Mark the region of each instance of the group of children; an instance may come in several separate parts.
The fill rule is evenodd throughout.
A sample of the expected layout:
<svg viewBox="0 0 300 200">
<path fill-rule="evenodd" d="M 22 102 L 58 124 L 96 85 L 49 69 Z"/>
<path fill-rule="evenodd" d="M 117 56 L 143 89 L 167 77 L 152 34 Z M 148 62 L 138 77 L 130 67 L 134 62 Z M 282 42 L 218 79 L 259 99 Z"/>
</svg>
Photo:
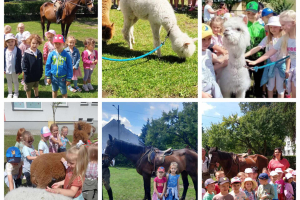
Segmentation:
<svg viewBox="0 0 300 200">
<path fill-rule="evenodd" d="M 94 146 L 90 146 L 87 148 L 81 140 L 77 145 L 70 147 L 67 151 L 66 147 L 67 143 L 71 144 L 67 137 L 68 133 L 68 129 L 65 125 L 61 129 L 61 134 L 58 134 L 58 124 L 51 124 L 50 129 L 46 126 L 41 129 L 41 139 L 38 145 L 38 150 L 35 150 L 33 146 L 34 138 L 32 134 L 23 128 L 18 130 L 15 147 L 9 147 L 6 152 L 7 161 L 5 169 L 4 178 L 6 184 L 9 188 L 10 191 L 22 185 L 23 173 L 26 178 L 27 187 L 33 187 L 30 177 L 30 168 L 33 161 L 35 159 L 43 154 L 51 153 L 66 152 L 66 159 L 62 157 L 61 161 L 64 165 L 66 169 L 66 176 L 65 180 L 53 184 L 51 188 L 47 187 L 47 192 L 57 193 L 71 197 L 77 200 L 87 200 L 96 199 L 97 191 L 90 192 L 84 188 L 91 188 L 89 187 L 97 188 L 98 176 L 98 148 Z M 63 185 L 63 189 L 59 187 Z M 81 193 L 84 189 L 85 193 Z"/>
<path fill-rule="evenodd" d="M 296 199 L 296 171 L 290 168 L 284 171 L 287 173 L 285 175 L 281 168 L 277 168 L 269 173 L 267 168 L 264 168 L 262 172 L 259 177 L 257 172 L 251 168 L 246 168 L 245 172 L 241 172 L 235 177 L 230 180 L 225 176 L 223 171 L 218 171 L 215 173 L 216 181 L 210 178 L 205 181 L 205 189 L 203 189 L 202 194 L 203 200 L 218 200 L 220 199 L 235 200 L 291 200 Z M 229 191 L 231 185 L 231 192 Z"/>
<path fill-rule="evenodd" d="M 43 74 L 43 63 L 45 66 L 45 85 L 49 85 L 52 84 L 52 97 L 56 99 L 58 89 L 60 89 L 63 98 L 67 98 L 67 88 L 72 92 L 82 92 L 78 85 L 78 77 L 82 77 L 81 70 L 79 66 L 80 61 L 82 58 L 84 73 L 82 89 L 87 92 L 94 89 L 91 83 L 91 76 L 98 62 L 98 54 L 97 50 L 94 50 L 96 41 L 91 38 L 86 38 L 84 42 L 85 49 L 80 56 L 80 52 L 75 46 L 76 40 L 73 36 L 69 36 L 66 41 L 62 35 L 56 34 L 55 30 L 50 30 L 45 33 L 45 35 L 48 41 L 44 45 L 42 54 L 38 48 L 43 42 L 40 36 L 36 34 L 30 34 L 30 32 L 26 31 L 23 23 L 20 23 L 17 28 L 19 32 L 15 35 L 11 33 L 11 27 L 8 25 L 5 26 L 4 31 L 5 46 L 4 53 L 4 72 L 6 76 L 8 89 L 8 98 L 18 98 L 19 94 L 19 85 L 18 76 L 23 72 L 23 78 L 21 82 L 24 86 L 27 98 L 31 98 L 31 90 L 34 89 L 35 98 L 39 98 L 39 82 Z M 73 80 L 74 87 L 71 86 L 71 80 Z M 14 95 L 13 92 L 12 84 L 14 84 Z"/>
<path fill-rule="evenodd" d="M 258 69 L 255 73 L 250 68 L 249 74 L 254 76 L 254 95 L 259 98 L 264 97 L 273 98 L 273 94 L 277 92 L 277 98 L 289 98 L 291 93 L 293 98 L 296 98 L 296 13 L 292 10 L 283 11 L 279 16 L 270 8 L 262 8 L 263 4 L 251 0 L 246 7 L 246 15 L 241 15 L 241 17 L 248 21 L 247 26 L 251 37 L 250 46 L 244 56 L 252 60 L 246 60 L 249 68 L 256 66 L 263 66 L 266 59 L 268 64 L 289 56 L 289 58 L 283 61 L 262 69 Z M 231 15 L 224 17 L 216 16 L 206 23 L 202 25 L 202 98 L 222 98 L 218 81 L 219 70 L 227 66 L 228 62 L 228 52 L 223 46 L 223 25 L 225 21 L 229 19 Z M 265 54 L 262 52 L 265 48 Z"/>
</svg>

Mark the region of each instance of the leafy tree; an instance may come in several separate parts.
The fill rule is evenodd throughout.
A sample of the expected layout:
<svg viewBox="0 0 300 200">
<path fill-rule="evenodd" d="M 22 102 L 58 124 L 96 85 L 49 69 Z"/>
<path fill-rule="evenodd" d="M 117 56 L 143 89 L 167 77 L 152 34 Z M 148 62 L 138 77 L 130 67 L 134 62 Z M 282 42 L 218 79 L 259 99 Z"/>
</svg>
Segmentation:
<svg viewBox="0 0 300 200">
<path fill-rule="evenodd" d="M 150 123 L 149 119 L 147 119 L 147 123 L 144 125 L 143 126 L 141 132 L 142 130 L 142 132 L 139 137 L 141 139 L 142 139 L 144 142 L 147 135 L 147 132 L 150 125 Z"/>
</svg>

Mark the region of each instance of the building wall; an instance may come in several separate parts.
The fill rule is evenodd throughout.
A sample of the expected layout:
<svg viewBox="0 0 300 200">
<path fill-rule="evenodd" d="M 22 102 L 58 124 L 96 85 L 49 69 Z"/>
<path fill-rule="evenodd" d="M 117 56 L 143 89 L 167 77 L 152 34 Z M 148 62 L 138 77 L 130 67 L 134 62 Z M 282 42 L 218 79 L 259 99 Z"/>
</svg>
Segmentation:
<svg viewBox="0 0 300 200">
<path fill-rule="evenodd" d="M 290 138 L 291 137 L 286 137 L 285 140 L 285 144 L 284 149 L 283 156 L 291 156 L 295 155 L 293 151 L 293 144 Z"/>
</svg>

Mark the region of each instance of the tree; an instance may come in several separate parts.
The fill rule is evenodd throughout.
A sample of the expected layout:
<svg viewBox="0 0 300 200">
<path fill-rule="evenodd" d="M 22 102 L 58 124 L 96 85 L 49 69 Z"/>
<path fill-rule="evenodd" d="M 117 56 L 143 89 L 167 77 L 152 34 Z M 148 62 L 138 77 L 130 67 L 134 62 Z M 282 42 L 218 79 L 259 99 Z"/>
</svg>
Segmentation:
<svg viewBox="0 0 300 200">
<path fill-rule="evenodd" d="M 52 104 L 53 118 L 53 123 L 55 123 L 55 115 L 57 108 L 61 103 L 62 102 L 53 102 Z"/>
<path fill-rule="evenodd" d="M 141 139 L 144 141 L 145 141 L 147 134 L 148 128 L 149 130 L 150 122 L 148 117 L 147 122 L 145 125 L 143 125 L 141 132 L 142 130 L 142 132 L 139 137 Z"/>
</svg>

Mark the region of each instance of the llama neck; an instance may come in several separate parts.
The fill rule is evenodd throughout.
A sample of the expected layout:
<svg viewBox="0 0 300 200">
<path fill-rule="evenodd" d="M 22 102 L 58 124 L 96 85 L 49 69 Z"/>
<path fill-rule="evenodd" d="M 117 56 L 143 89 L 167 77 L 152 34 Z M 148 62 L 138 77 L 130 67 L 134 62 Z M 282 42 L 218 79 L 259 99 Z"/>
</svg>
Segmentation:
<svg viewBox="0 0 300 200">
<path fill-rule="evenodd" d="M 173 25 L 175 26 L 169 28 L 169 29 L 166 29 L 166 31 L 169 31 L 170 29 L 170 34 L 169 37 L 171 41 L 173 41 L 177 38 L 181 36 L 180 35 L 182 34 L 182 32 L 178 26 L 177 25 Z"/>
</svg>

